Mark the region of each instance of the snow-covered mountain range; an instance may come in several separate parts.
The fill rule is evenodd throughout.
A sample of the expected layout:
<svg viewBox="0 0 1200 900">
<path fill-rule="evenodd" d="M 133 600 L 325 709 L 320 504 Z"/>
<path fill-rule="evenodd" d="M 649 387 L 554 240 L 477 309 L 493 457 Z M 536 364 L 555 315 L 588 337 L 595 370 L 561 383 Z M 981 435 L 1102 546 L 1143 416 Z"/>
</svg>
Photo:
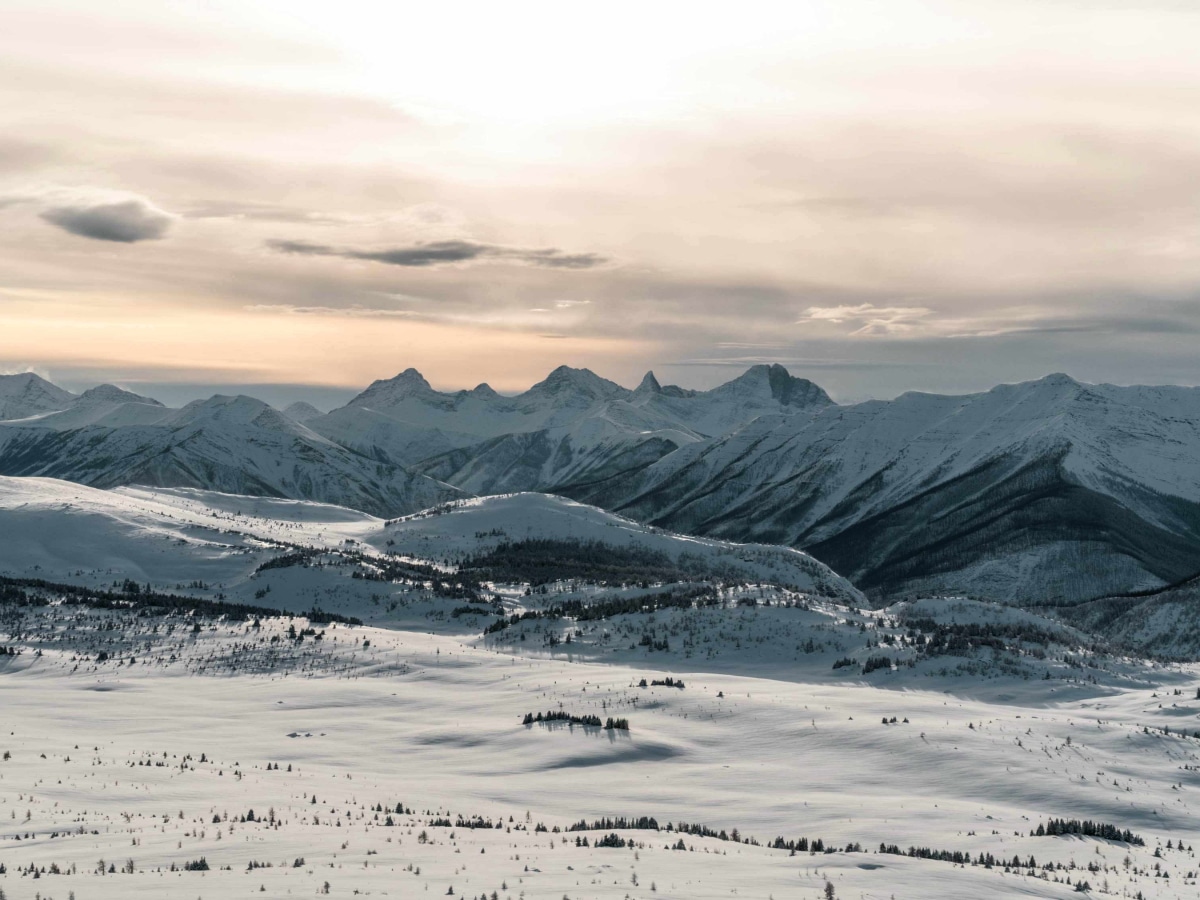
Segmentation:
<svg viewBox="0 0 1200 900">
<path fill-rule="evenodd" d="M 130 484 L 203 488 L 239 494 L 310 499 L 385 514 L 413 511 L 462 495 L 457 489 L 383 460 L 370 458 L 327 439 L 261 401 L 245 396 L 216 396 L 175 409 L 108 385 L 74 396 L 33 375 L 0 376 L 0 406 L 18 416 L 0 423 L 0 473 L 19 476 L 51 476 L 103 488 Z"/>
<path fill-rule="evenodd" d="M 1034 381 L 961 397 L 908 393 L 892 401 L 826 407 L 802 418 L 761 418 L 720 438 L 687 446 L 642 471 L 617 477 L 571 495 L 677 530 L 802 546 L 866 589 L 893 595 L 908 592 L 969 592 L 1006 600 L 1055 603 L 1170 584 L 1200 571 L 1200 390 L 1174 387 L 1122 387 L 1080 384 L 1062 374 Z"/>
<path fill-rule="evenodd" d="M 325 414 L 302 402 L 281 413 L 250 397 L 215 397 L 174 410 L 108 385 L 75 396 L 32 374 L 0 378 L 0 474 L 53 476 L 100 487 L 133 484 L 196 488 L 335 503 L 386 517 L 407 514 L 457 497 L 531 491 L 559 494 L 677 532 L 803 548 L 875 596 L 892 597 L 925 592 L 964 593 L 1034 605 L 1067 603 L 1172 585 L 1200 572 L 1200 388 L 1084 385 L 1062 374 L 961 397 L 909 393 L 892 400 L 838 406 L 821 388 L 776 366 L 757 366 L 710 392 L 661 385 L 651 372 L 632 391 L 583 369 L 560 367 L 524 393 L 503 397 L 485 384 L 455 393 L 437 391 L 414 369 L 375 383 L 341 408 Z"/>
</svg>

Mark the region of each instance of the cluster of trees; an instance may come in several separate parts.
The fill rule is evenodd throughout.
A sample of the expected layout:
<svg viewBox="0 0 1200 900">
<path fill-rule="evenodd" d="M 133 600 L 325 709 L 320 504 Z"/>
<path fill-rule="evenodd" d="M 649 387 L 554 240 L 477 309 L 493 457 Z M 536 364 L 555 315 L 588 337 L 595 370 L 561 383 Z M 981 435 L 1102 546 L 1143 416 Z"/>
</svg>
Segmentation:
<svg viewBox="0 0 1200 900">
<path fill-rule="evenodd" d="M 334 550 L 293 546 L 292 550 L 259 564 L 254 574 L 296 566 L 322 568 L 326 566 L 354 566 L 350 578 L 364 580 L 415 585 L 430 585 L 433 593 L 440 597 L 479 600 L 479 584 L 469 577 L 459 576 L 449 580 L 443 570 L 427 564 L 400 560 L 391 555 L 384 560 L 347 548 Z"/>
<path fill-rule="evenodd" d="M 1086 820 L 1053 818 L 1044 824 L 1039 824 L 1036 830 L 1030 832 L 1032 836 L 1080 835 L 1127 843 L 1138 846 L 1145 846 L 1144 838 L 1128 830 L 1110 824 Z"/>
<path fill-rule="evenodd" d="M 657 831 L 661 830 L 658 821 L 653 817 L 640 816 L 642 817 L 606 817 L 589 822 L 583 819 L 567 827 L 565 832 L 600 831 L 616 829 L 627 830 L 650 830 Z"/>
<path fill-rule="evenodd" d="M 146 616 L 179 614 L 202 618 L 225 618 L 234 620 L 291 616 L 276 609 L 220 600 L 213 600 L 158 592 L 128 580 L 117 590 L 103 590 L 36 579 L 19 579 L 0 577 L 0 606 L 47 606 L 59 602 L 100 610 L 131 610 Z M 325 624 L 335 622 L 348 625 L 363 625 L 360 619 L 314 609 L 305 615 L 314 623 Z"/>
<path fill-rule="evenodd" d="M 536 538 L 517 541 L 507 541 L 487 552 L 467 559 L 460 565 L 460 571 L 482 581 L 509 583 L 528 583 L 535 586 L 570 580 L 577 580 L 609 586 L 625 586 L 694 581 L 701 576 L 693 566 L 684 567 L 665 553 L 638 545 L 617 546 L 594 540 Z"/>
<path fill-rule="evenodd" d="M 491 608 L 478 605 L 467 605 L 454 608 L 451 613 L 451 618 L 459 618 L 466 615 L 489 616 L 503 614 L 503 607 Z"/>
<path fill-rule="evenodd" d="M 434 596 L 449 599 L 467 600 L 471 602 L 482 602 L 479 581 L 467 573 L 457 573 L 451 579 L 444 570 L 425 564 L 398 560 L 392 557 L 382 560 L 366 557 L 355 552 L 348 557 L 366 567 L 354 569 L 351 578 L 389 583 L 428 586 Z"/>
<path fill-rule="evenodd" d="M 729 832 L 724 829 L 716 830 L 706 825 L 684 822 L 660 824 L 654 817 L 640 816 L 642 817 L 607 817 L 591 821 L 582 820 L 565 828 L 566 832 L 603 831 L 615 829 L 630 830 L 642 830 L 693 835 L 699 837 L 708 837 L 758 846 L 758 842 L 753 838 L 742 836 L 736 827 Z M 785 849 L 809 849 L 810 845 L 808 839 L 802 839 L 798 842 L 786 842 L 780 837 L 772 846 Z M 819 851 L 824 849 L 824 843 L 818 839 L 813 845 Z"/>
<path fill-rule="evenodd" d="M 1013 868 L 1037 868 L 1037 862 L 1031 854 L 1024 862 L 1016 855 L 1010 860 L 995 857 L 992 853 L 981 853 L 974 857 L 969 852 L 932 849 L 928 847 L 910 847 L 903 851 L 898 845 L 881 843 L 879 853 L 905 856 L 922 859 L 950 862 L 959 865 L 976 865 L 991 868 L 997 866 L 1007 866 Z"/>
<path fill-rule="evenodd" d="M 378 802 L 372 810 L 378 814 L 386 813 L 398 815 L 412 815 L 414 811 L 410 808 L 406 808 L 402 802 L 397 802 L 394 806 L 390 803 L 386 805 Z"/>
<path fill-rule="evenodd" d="M 312 549 L 297 549 L 265 561 L 256 567 L 254 575 L 275 569 L 289 568 L 295 566 L 307 566 L 327 551 Z"/>
<path fill-rule="evenodd" d="M 873 655 L 863 662 L 863 675 L 868 674 L 879 669 L 891 669 L 893 665 L 893 660 L 889 657 L 885 655 Z"/>
<path fill-rule="evenodd" d="M 502 821 L 493 822 L 490 818 L 486 818 L 478 814 L 473 817 L 468 818 L 461 815 L 457 816 L 455 827 L 469 830 L 482 829 L 501 829 L 504 827 Z"/>
<path fill-rule="evenodd" d="M 325 635 L 324 631 L 318 632 L 312 627 L 305 628 L 298 630 L 295 627 L 294 623 L 289 624 L 287 635 L 288 639 L 295 641 L 302 641 L 306 637 L 310 637 L 314 640 L 322 640 Z"/>
<path fill-rule="evenodd" d="M 654 612 L 658 610 L 677 608 L 687 609 L 719 605 L 721 601 L 716 588 L 707 584 L 673 590 L 666 590 L 640 596 L 609 598 L 589 603 L 574 599 L 555 604 L 543 610 L 531 610 L 500 619 L 485 629 L 484 635 L 496 633 L 527 620 L 570 618 L 580 622 L 601 620 L 620 615 Z"/>
<path fill-rule="evenodd" d="M 1032 646 L 1047 648 L 1053 644 L 1073 644 L 1078 642 L 1061 632 L 1029 622 L 989 622 L 941 623 L 929 617 L 910 616 L 901 618 L 901 624 L 909 630 L 909 635 L 916 647 L 928 656 L 951 655 L 966 655 L 977 649 L 985 647 L 1000 651 L 1022 649 Z"/>
<path fill-rule="evenodd" d="M 671 676 L 669 676 L 664 679 L 654 679 L 649 682 L 649 686 L 662 686 L 682 689 L 686 688 L 683 679 L 676 679 Z M 643 688 L 647 687 L 647 680 L 643 677 L 639 682 L 638 686 Z"/>
<path fill-rule="evenodd" d="M 651 633 L 647 632 L 642 635 L 638 645 L 646 647 L 652 651 L 669 651 L 669 638 L 656 639 Z"/>
<path fill-rule="evenodd" d="M 538 712 L 536 716 L 532 713 L 527 713 L 523 720 L 523 725 L 544 724 L 556 722 L 565 722 L 571 725 L 578 725 L 601 728 L 608 730 L 629 730 L 629 719 L 609 717 L 602 723 L 600 717 L 595 715 L 587 715 L 579 716 L 560 710 L 544 713 Z"/>
</svg>

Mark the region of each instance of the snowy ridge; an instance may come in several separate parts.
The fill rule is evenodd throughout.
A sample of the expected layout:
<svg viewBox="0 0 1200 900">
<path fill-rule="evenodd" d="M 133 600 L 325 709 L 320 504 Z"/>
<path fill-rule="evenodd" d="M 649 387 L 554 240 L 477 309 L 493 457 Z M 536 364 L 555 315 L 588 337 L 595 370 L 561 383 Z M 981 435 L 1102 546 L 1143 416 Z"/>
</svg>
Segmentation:
<svg viewBox="0 0 1200 900">
<path fill-rule="evenodd" d="M 964 591 L 1028 603 L 1082 600 L 1115 591 L 1160 586 L 1192 573 L 1200 539 L 1200 390 L 1184 388 L 1129 388 L 1080 384 L 1062 375 L 958 398 L 908 393 L 892 401 L 826 408 L 809 417 L 757 420 L 721 438 L 685 447 L 647 468 L 571 494 L 675 530 L 803 546 L 865 587 L 891 593 L 915 590 Z"/>
<path fill-rule="evenodd" d="M 419 509 L 462 494 L 454 488 L 390 463 L 369 458 L 335 443 L 258 400 L 243 396 L 217 396 L 175 410 L 140 402 L 105 403 L 94 409 L 84 403 L 37 419 L 0 424 L 0 458 L 4 474 L 63 478 L 100 487 L 139 484 L 166 487 L 197 487 L 230 493 L 316 500 L 392 515 Z"/>
<path fill-rule="evenodd" d="M 217 585 L 228 595 L 242 597 L 259 587 L 251 584 L 259 565 L 293 548 L 344 549 L 347 545 L 380 557 L 396 554 L 429 564 L 486 553 L 502 543 L 540 538 L 594 542 L 613 548 L 643 547 L 675 559 L 686 555 L 699 570 L 737 573 L 740 578 L 810 591 L 846 602 L 861 602 L 861 596 L 849 583 L 806 554 L 787 548 L 736 543 L 667 533 L 574 501 L 540 494 L 523 494 L 473 499 L 436 507 L 397 520 L 387 521 L 338 506 L 182 489 L 123 488 L 109 492 L 54 479 L 0 477 L 0 531 L 9 536 L 0 546 L 0 575 L 99 586 L 128 578 L 165 590 L 196 581 Z"/>
</svg>

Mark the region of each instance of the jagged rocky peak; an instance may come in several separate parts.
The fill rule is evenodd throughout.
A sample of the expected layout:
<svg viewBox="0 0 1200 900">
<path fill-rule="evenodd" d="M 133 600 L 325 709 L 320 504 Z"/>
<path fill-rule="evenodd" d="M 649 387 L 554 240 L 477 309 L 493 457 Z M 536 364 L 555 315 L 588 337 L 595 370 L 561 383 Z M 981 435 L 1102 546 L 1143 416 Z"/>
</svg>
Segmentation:
<svg viewBox="0 0 1200 900">
<path fill-rule="evenodd" d="M 663 388 L 652 371 L 648 371 L 643 378 L 635 392 L 637 394 L 655 394 L 662 393 Z"/>
<path fill-rule="evenodd" d="M 651 395 L 659 395 L 674 398 L 689 398 L 697 395 L 696 391 L 685 389 L 671 384 L 663 385 L 659 382 L 654 373 L 651 371 L 646 373 L 638 387 L 633 393 L 633 397 L 645 397 Z"/>
<path fill-rule="evenodd" d="M 809 380 L 793 376 L 780 364 L 761 364 L 753 366 L 737 378 L 714 390 L 715 393 L 743 396 L 761 400 L 772 399 L 784 406 L 800 407 L 815 406 L 820 407 L 832 405 L 833 401 L 823 389 Z"/>
<path fill-rule="evenodd" d="M 611 399 L 628 395 L 629 391 L 617 384 L 601 377 L 586 368 L 578 369 L 563 365 L 555 369 L 542 381 L 531 387 L 523 396 L 528 397 L 554 397 L 578 395 L 594 399 Z"/>
<path fill-rule="evenodd" d="M 163 406 L 159 401 L 120 388 L 114 385 L 105 383 L 94 387 L 82 393 L 79 398 L 79 402 L 125 403 L 129 402 Z"/>
<path fill-rule="evenodd" d="M 414 396 L 430 395 L 436 393 L 430 384 L 418 370 L 410 367 L 392 378 L 375 381 L 365 390 L 350 401 L 349 405 L 368 405 L 372 403 L 382 403 L 395 402 Z"/>
</svg>

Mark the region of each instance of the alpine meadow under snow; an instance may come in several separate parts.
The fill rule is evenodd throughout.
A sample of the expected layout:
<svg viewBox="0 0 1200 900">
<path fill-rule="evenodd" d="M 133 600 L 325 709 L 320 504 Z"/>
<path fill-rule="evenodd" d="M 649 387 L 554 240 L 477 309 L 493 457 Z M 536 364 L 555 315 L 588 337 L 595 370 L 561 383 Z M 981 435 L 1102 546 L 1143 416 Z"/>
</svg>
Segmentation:
<svg viewBox="0 0 1200 900">
<path fill-rule="evenodd" d="M 108 384 L 75 396 L 32 374 L 0 377 L 0 895 L 25 900 L 343 896 L 601 900 L 776 898 L 1196 897 L 1200 884 L 1200 574 L 1200 391 L 1081 384 L 1062 375 L 967 396 L 914 395 L 847 406 L 778 366 L 760 366 L 706 393 L 662 385 L 651 373 L 633 390 L 564 366 L 523 394 L 437 391 L 411 369 L 328 413 L 302 402 L 280 412 L 251 397 L 213 397 L 175 410 Z"/>
</svg>

